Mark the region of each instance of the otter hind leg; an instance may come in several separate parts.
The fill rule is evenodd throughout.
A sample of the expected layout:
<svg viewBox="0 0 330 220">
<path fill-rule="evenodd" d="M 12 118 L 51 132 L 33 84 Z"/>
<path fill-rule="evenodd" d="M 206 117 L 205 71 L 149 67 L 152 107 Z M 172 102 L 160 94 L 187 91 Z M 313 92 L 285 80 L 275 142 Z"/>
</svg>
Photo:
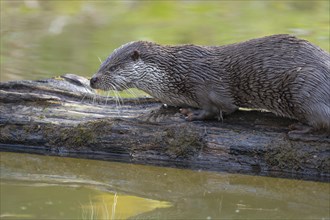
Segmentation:
<svg viewBox="0 0 330 220">
<path fill-rule="evenodd" d="M 303 108 L 308 110 L 303 114 L 303 117 L 299 118 L 297 117 L 300 122 L 292 125 L 288 128 L 292 131 L 290 131 L 289 134 L 297 134 L 318 133 L 324 133 L 329 135 L 330 133 L 330 106 L 321 102 L 321 103 L 312 104 L 308 106 L 303 106 L 305 107 Z"/>
<path fill-rule="evenodd" d="M 306 123 L 314 128 L 314 130 L 326 130 L 330 131 L 330 103 L 322 102 L 314 102 L 314 103 L 307 105 L 307 103 L 304 107 L 305 111 L 304 116 Z"/>
</svg>

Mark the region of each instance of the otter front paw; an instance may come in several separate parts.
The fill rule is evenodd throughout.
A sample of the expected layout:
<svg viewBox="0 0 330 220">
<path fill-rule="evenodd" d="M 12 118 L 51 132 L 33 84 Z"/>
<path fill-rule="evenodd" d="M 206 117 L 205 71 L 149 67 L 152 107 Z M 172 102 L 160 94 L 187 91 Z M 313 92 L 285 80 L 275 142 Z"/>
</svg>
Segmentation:
<svg viewBox="0 0 330 220">
<path fill-rule="evenodd" d="M 194 111 L 193 113 L 192 109 L 188 108 L 182 108 L 179 110 L 182 115 L 186 117 L 184 118 L 188 121 L 193 121 L 194 119 Z"/>
<path fill-rule="evenodd" d="M 180 111 L 180 113 L 184 115 L 186 120 L 189 121 L 197 121 L 206 120 L 210 120 L 214 119 L 219 118 L 214 112 L 205 110 L 197 109 L 193 110 L 189 108 L 181 108 Z"/>
</svg>

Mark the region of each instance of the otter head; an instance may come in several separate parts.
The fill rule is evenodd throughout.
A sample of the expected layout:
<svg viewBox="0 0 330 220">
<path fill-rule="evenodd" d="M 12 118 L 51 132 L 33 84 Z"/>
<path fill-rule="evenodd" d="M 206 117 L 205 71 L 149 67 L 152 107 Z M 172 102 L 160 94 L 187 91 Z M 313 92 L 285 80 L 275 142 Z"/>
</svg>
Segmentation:
<svg viewBox="0 0 330 220">
<path fill-rule="evenodd" d="M 90 86 L 95 89 L 108 90 L 117 90 L 119 91 L 137 86 L 135 84 L 141 77 L 141 69 L 143 69 L 143 63 L 140 56 L 140 51 L 143 46 L 144 42 L 139 41 L 135 42 L 128 43 L 115 50 L 107 59 L 106 61 L 102 63 L 97 73 L 91 78 L 90 82 Z"/>
</svg>

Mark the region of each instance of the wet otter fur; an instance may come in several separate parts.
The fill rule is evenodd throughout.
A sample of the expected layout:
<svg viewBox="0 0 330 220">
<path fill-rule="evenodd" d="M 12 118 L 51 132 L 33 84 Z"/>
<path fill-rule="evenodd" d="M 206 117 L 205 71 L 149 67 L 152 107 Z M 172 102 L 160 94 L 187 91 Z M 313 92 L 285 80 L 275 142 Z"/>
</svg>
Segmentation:
<svg viewBox="0 0 330 220">
<path fill-rule="evenodd" d="M 134 87 L 142 90 L 166 104 L 176 106 L 197 108 L 202 109 L 201 114 L 189 114 L 189 120 L 202 120 L 217 117 L 234 112 L 240 107 L 264 109 L 268 110 L 279 116 L 292 118 L 309 125 L 316 129 L 323 129 L 330 130 L 330 54 L 307 41 L 288 35 L 272 35 L 239 43 L 221 46 L 199 46 L 193 45 L 163 46 L 152 42 L 140 41 L 128 43 L 115 50 L 101 66 L 97 73 L 93 76 L 90 82 L 91 87 L 104 90 L 121 90 Z"/>
</svg>

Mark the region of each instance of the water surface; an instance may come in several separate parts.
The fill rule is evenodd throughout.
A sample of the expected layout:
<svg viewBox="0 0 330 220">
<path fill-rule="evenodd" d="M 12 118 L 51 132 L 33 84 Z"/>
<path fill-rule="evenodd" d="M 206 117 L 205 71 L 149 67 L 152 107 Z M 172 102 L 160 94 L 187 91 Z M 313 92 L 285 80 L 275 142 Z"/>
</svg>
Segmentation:
<svg viewBox="0 0 330 220">
<path fill-rule="evenodd" d="M 129 219 L 244 219 L 248 218 L 255 219 L 328 219 L 330 210 L 330 184 L 317 182 L 230 174 L 139 165 L 90 160 L 1 152 L 1 195 L 0 216 L 5 219 Z"/>
</svg>

